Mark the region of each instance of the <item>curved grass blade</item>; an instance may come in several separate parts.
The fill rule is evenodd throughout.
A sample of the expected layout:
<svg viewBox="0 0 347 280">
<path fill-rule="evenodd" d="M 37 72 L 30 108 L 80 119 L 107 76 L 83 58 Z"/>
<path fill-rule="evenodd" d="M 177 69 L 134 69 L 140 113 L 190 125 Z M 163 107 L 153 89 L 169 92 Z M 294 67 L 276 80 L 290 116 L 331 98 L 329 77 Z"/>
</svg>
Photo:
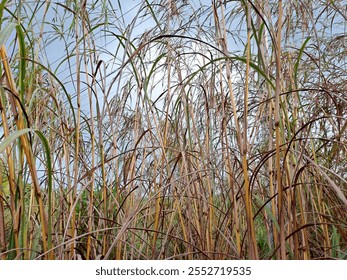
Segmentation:
<svg viewBox="0 0 347 280">
<path fill-rule="evenodd" d="M 29 128 L 25 128 L 17 131 L 13 133 L 9 136 L 4 139 L 0 144 L 0 153 L 4 151 L 8 145 L 10 145 L 11 142 L 15 140 L 19 137 L 29 132 L 35 131 L 34 130 Z"/>
<path fill-rule="evenodd" d="M 297 82 L 298 70 L 300 61 L 303 54 L 303 52 L 307 44 L 311 37 L 308 37 L 304 42 L 302 46 L 299 51 L 299 56 L 298 54 L 297 60 L 294 66 L 294 78 L 296 86 L 297 86 Z"/>
<path fill-rule="evenodd" d="M 16 28 L 17 24 L 15 23 L 9 22 L 5 27 L 0 30 L 0 46 L 6 43 L 7 40 L 10 36 L 13 30 Z"/>
</svg>

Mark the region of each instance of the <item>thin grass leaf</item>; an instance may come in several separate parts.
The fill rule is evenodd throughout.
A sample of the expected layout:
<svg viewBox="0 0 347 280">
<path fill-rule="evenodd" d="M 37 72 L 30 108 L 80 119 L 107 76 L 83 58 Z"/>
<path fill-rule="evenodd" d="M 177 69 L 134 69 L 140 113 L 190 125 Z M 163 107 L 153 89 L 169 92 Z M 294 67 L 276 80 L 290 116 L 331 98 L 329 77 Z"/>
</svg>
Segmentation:
<svg viewBox="0 0 347 280">
<path fill-rule="evenodd" d="M 308 37 L 304 42 L 301 47 L 298 55 L 297 60 L 294 66 L 294 78 L 296 86 L 298 87 L 298 71 L 301 59 L 304 51 L 307 44 L 311 38 L 312 37 Z"/>
<path fill-rule="evenodd" d="M 2 153 L 11 143 L 12 142 L 21 136 L 27 133 L 36 131 L 30 128 L 25 128 L 17 131 L 16 131 L 4 139 L 0 144 L 0 153 Z"/>
<path fill-rule="evenodd" d="M 25 36 L 21 26 L 17 24 L 16 29 L 18 37 L 19 47 L 20 56 L 19 63 L 19 89 L 20 87 L 19 93 L 20 99 L 23 104 L 24 102 L 24 94 L 26 86 L 26 80 L 25 82 L 26 74 L 26 46 L 24 38 Z"/>
<path fill-rule="evenodd" d="M 8 22 L 5 27 L 1 28 L 0 33 L 0 46 L 6 43 L 6 42 L 15 28 L 16 28 L 17 24 L 16 23 Z"/>
</svg>

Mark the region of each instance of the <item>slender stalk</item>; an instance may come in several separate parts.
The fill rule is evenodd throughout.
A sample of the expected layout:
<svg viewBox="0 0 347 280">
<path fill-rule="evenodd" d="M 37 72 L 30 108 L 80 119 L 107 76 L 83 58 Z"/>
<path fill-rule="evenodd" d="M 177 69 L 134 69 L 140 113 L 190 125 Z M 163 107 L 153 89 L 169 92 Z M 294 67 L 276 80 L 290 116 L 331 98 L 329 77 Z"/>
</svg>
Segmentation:
<svg viewBox="0 0 347 280">
<path fill-rule="evenodd" d="M 277 179 L 278 199 L 278 206 L 279 224 L 280 230 L 279 234 L 280 248 L 280 255 L 281 259 L 286 260 L 285 228 L 284 219 L 284 194 L 282 182 L 281 156 L 280 148 L 281 144 L 280 122 L 280 104 L 281 82 L 281 45 L 282 23 L 282 1 L 280 0 L 278 3 L 279 7 L 278 20 L 278 27 L 276 37 L 276 79 L 275 102 L 274 118 L 275 124 L 275 132 L 276 140 L 275 144 L 276 152 L 276 175 Z"/>
</svg>

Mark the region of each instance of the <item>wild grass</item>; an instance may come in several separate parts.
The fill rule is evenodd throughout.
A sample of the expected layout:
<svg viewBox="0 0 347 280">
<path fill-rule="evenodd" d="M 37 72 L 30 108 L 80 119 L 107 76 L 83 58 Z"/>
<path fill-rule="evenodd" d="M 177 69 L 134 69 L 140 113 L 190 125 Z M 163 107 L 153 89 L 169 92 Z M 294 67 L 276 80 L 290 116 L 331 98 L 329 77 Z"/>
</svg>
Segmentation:
<svg viewBox="0 0 347 280">
<path fill-rule="evenodd" d="M 122 1 L 0 1 L 1 84 L 0 89 L 1 129 L 0 164 L 0 259 L 331 259 L 347 259 L 347 168 L 347 125 L 346 10 L 342 1 L 173 1 L 169 0 L 131 1 L 127 4 Z"/>
</svg>

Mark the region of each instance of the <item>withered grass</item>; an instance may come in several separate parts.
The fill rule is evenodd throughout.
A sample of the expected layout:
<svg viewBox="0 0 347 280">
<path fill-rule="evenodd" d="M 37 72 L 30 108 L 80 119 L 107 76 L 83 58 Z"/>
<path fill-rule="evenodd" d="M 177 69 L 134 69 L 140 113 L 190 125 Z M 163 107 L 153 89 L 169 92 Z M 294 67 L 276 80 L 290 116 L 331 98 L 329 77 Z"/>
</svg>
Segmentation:
<svg viewBox="0 0 347 280">
<path fill-rule="evenodd" d="M 170 0 L 134 1 L 132 9 L 121 1 L 111 7 L 111 1 L 62 1 L 55 3 L 48 1 L 2 1 L 0 5 L 0 107 L 1 111 L 0 180 L 0 259 L 300 259 L 347 259 L 347 157 L 347 130 L 346 12 L 342 1 L 174 1 Z"/>
</svg>

